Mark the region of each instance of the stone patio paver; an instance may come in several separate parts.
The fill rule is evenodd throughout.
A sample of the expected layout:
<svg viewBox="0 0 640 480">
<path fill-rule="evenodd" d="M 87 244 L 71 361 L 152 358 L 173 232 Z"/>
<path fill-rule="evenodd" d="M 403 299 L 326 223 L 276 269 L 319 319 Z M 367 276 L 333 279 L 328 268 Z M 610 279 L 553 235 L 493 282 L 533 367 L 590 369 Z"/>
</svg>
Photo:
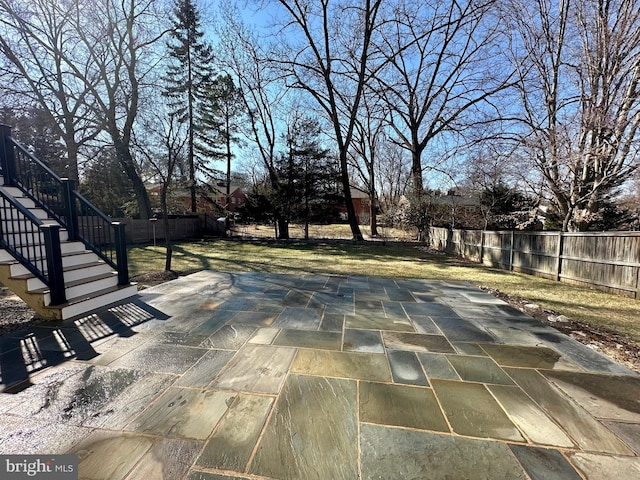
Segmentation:
<svg viewBox="0 0 640 480">
<path fill-rule="evenodd" d="M 48 324 L 0 337 L 0 453 L 71 453 L 79 455 L 80 478 L 202 480 L 257 478 L 296 479 L 359 478 L 584 480 L 640 478 L 640 376 L 467 283 L 406 279 L 202 271 L 143 291 L 134 300 L 79 319 Z"/>
</svg>

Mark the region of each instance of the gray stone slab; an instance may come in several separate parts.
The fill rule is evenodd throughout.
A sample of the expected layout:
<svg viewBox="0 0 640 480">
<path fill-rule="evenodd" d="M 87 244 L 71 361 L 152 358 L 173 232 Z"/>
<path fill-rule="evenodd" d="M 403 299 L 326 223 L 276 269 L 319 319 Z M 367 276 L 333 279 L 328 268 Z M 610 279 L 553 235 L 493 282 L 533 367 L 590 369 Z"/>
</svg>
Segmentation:
<svg viewBox="0 0 640 480">
<path fill-rule="evenodd" d="M 272 326 L 277 328 L 303 330 L 318 330 L 322 319 L 322 313 L 320 309 L 297 307 L 286 307 L 278 317 Z"/>
<path fill-rule="evenodd" d="M 2 414 L 0 418 L 0 451 L 3 455 L 48 454 L 57 454 L 65 452 L 79 443 L 91 433 L 93 429 L 60 423 L 53 419 L 38 419 L 7 414 Z"/>
<path fill-rule="evenodd" d="M 424 370 L 429 378 L 434 379 L 439 379 L 460 380 L 460 378 L 455 370 L 448 360 L 446 354 L 430 353 L 417 353 L 418 357 L 423 366 Z"/>
<path fill-rule="evenodd" d="M 432 385 L 448 420 L 454 432 L 467 436 L 508 440 L 523 442 L 524 440 L 515 426 L 489 392 L 483 385 L 471 383 L 442 380 L 432 380 Z"/>
<path fill-rule="evenodd" d="M 202 447 L 202 442 L 186 440 L 168 439 L 161 439 L 156 441 L 149 451 L 144 455 L 131 473 L 127 476 L 127 480 L 140 479 L 180 479 L 185 475 L 195 460 Z"/>
<path fill-rule="evenodd" d="M 556 387 L 552 385 L 541 375 L 535 370 L 509 368 L 505 370 L 530 397 L 549 414 L 551 418 L 565 430 L 578 445 L 585 450 L 603 452 L 614 454 L 631 455 L 633 454 L 619 439 L 601 424 L 594 419 L 591 415 L 567 397 Z"/>
<path fill-rule="evenodd" d="M 247 345 L 238 352 L 229 363 L 225 369 L 218 377 L 213 384 L 216 388 L 245 392 L 251 392 L 269 394 L 278 394 L 295 354 L 294 348 L 259 345 Z"/>
<path fill-rule="evenodd" d="M 388 382 L 392 380 L 387 360 L 384 355 L 346 352 L 339 352 L 319 350 L 299 350 L 291 367 L 291 372 L 301 374 L 344 378 Z"/>
<path fill-rule="evenodd" d="M 206 349 L 190 347 L 159 344 L 142 345 L 143 346 L 128 353 L 111 363 L 110 366 L 149 371 L 160 373 L 181 374 L 193 366 L 207 351 Z"/>
<path fill-rule="evenodd" d="M 449 340 L 453 342 L 470 342 L 474 343 L 491 342 L 495 342 L 494 337 L 471 321 L 471 320 L 452 317 L 432 317 L 434 321 Z"/>
<path fill-rule="evenodd" d="M 227 392 L 221 392 L 210 390 L 199 390 L 175 387 L 171 387 L 146 410 L 126 428 L 129 430 L 164 436 L 204 440 L 209 437 L 218 422 L 226 412 L 236 394 Z"/>
<path fill-rule="evenodd" d="M 609 456 L 590 453 L 572 453 L 569 456 L 574 465 L 583 473 L 588 480 L 611 480 L 612 478 L 621 479 L 635 479 L 640 478 L 640 458 L 636 457 Z"/>
<path fill-rule="evenodd" d="M 325 311 L 321 324 L 319 328 L 320 331 L 331 331 L 340 332 L 343 330 L 345 314 L 336 314 Z"/>
<path fill-rule="evenodd" d="M 401 303 L 396 301 L 382 301 L 385 316 L 389 317 L 402 318 L 406 318 L 407 316 Z"/>
<path fill-rule="evenodd" d="M 345 329 L 343 337 L 343 342 L 342 347 L 343 351 L 347 351 L 367 353 L 384 353 L 384 348 L 380 332 L 369 330 L 359 330 Z"/>
<path fill-rule="evenodd" d="M 424 352 L 449 353 L 455 353 L 454 349 L 444 336 L 412 333 L 396 332 L 386 331 L 382 333 L 384 341 L 387 348 L 394 349 L 410 350 Z"/>
<path fill-rule="evenodd" d="M 637 454 L 640 454 L 640 424 L 634 424 L 606 421 L 602 423 L 610 430 Z"/>
<path fill-rule="evenodd" d="M 407 314 L 411 317 L 415 315 L 420 316 L 443 317 L 452 318 L 457 316 L 454 310 L 449 306 L 439 303 L 403 303 L 403 306 Z"/>
<path fill-rule="evenodd" d="M 430 317 L 426 316 L 412 316 L 411 319 L 417 333 L 442 335 L 443 333 L 437 325 L 433 321 Z"/>
<path fill-rule="evenodd" d="M 238 350 L 246 343 L 256 330 L 256 327 L 252 326 L 238 325 L 225 325 L 214 334 L 201 343 L 200 347 L 202 348 L 228 350 Z"/>
<path fill-rule="evenodd" d="M 472 439 L 417 431 L 364 424 L 360 427 L 362 480 L 400 478 L 410 480 L 426 479 L 435 480 L 462 479 L 487 480 L 515 480 L 528 478 L 505 443 Z"/>
<path fill-rule="evenodd" d="M 208 350 L 195 364 L 176 380 L 175 385 L 196 388 L 205 387 L 213 381 L 220 371 L 234 355 L 235 352 L 223 350 Z"/>
<path fill-rule="evenodd" d="M 274 399 L 270 397 L 240 394 L 231 406 L 227 414 L 206 445 L 196 464 L 203 467 L 242 472 L 245 468 L 264 425 Z"/>
<path fill-rule="evenodd" d="M 580 476 L 560 452 L 556 450 L 539 448 L 512 444 L 510 448 L 532 480 L 581 480 Z"/>
<path fill-rule="evenodd" d="M 411 385 L 428 386 L 429 384 L 423 372 L 421 365 L 416 356 L 416 352 L 404 351 L 399 351 L 389 350 L 387 354 L 394 383 Z"/>
<path fill-rule="evenodd" d="M 509 377 L 491 358 L 485 357 L 458 355 L 449 355 L 448 359 L 462 380 L 466 381 L 492 384 L 513 385 L 513 381 Z"/>
<path fill-rule="evenodd" d="M 358 431 L 356 405 L 356 382 L 342 379 L 290 375 L 285 384 L 264 433 L 256 450 L 255 456 L 249 468 L 250 473 L 275 478 L 320 480 L 331 479 L 353 479 L 358 477 L 358 464 L 357 439 Z"/>
<path fill-rule="evenodd" d="M 341 350 L 342 340 L 342 333 L 338 332 L 315 331 L 303 330 L 282 329 L 273 342 L 273 345 L 288 346 L 292 347 L 337 350 Z"/>
</svg>

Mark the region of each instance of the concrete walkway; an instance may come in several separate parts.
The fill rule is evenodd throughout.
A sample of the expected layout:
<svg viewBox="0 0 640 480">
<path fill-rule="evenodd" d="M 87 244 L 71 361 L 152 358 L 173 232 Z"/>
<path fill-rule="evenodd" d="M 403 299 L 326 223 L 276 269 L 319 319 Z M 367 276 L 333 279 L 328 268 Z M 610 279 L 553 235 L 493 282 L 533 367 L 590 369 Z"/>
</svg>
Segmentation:
<svg viewBox="0 0 640 480">
<path fill-rule="evenodd" d="M 239 478 L 328 479 L 620 479 L 640 478 L 640 377 L 564 335 L 466 283 L 420 280 L 211 272 L 205 271 L 142 291 L 137 300 L 76 321 L 49 325 L 0 337 L 0 375 L 4 386 L 13 386 L 0 395 L 0 453 L 71 453 L 79 455 L 80 478 L 199 480 Z"/>
</svg>

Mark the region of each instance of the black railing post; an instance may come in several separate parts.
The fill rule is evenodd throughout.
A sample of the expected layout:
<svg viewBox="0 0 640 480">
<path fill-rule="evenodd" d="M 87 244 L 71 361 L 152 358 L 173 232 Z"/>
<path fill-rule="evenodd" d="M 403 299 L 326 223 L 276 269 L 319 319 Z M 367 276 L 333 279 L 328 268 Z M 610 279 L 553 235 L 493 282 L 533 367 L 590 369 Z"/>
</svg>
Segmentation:
<svg viewBox="0 0 640 480">
<path fill-rule="evenodd" d="M 112 224 L 114 231 L 115 246 L 117 262 L 118 285 L 129 285 L 129 278 L 125 231 L 125 223 L 113 222 Z"/>
<path fill-rule="evenodd" d="M 6 185 L 14 185 L 14 181 L 16 173 L 15 154 L 13 144 L 10 139 L 11 133 L 11 127 L 4 125 L 0 125 L 0 164 Z"/>
<path fill-rule="evenodd" d="M 68 239 L 71 241 L 77 240 L 79 232 L 77 211 L 75 201 L 74 193 L 76 184 L 75 180 L 67 178 L 62 178 L 61 180 L 63 189 L 64 203 L 66 222 L 66 226 L 68 233 Z"/>
<path fill-rule="evenodd" d="M 39 226 L 44 234 L 47 265 L 47 277 L 49 281 L 50 294 L 51 298 L 51 305 L 58 305 L 66 302 L 62 260 L 59 231 L 60 226 L 56 224 L 46 224 Z"/>
</svg>

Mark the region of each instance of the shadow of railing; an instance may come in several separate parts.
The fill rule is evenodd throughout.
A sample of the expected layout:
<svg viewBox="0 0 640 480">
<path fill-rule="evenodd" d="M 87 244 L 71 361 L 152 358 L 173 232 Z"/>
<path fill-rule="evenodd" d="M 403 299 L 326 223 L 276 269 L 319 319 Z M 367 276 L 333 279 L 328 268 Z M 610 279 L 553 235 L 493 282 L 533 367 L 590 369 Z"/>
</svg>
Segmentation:
<svg viewBox="0 0 640 480">
<path fill-rule="evenodd" d="M 137 333 L 131 328 L 152 320 L 168 320 L 169 316 L 145 303 L 139 298 L 133 298 L 128 301 L 82 317 L 62 322 L 43 323 L 0 336 L 0 392 L 17 393 L 31 386 L 30 376 L 44 368 L 61 364 L 71 359 L 90 360 L 99 355 L 93 346 L 94 343 L 111 336 L 130 337 Z"/>
</svg>

